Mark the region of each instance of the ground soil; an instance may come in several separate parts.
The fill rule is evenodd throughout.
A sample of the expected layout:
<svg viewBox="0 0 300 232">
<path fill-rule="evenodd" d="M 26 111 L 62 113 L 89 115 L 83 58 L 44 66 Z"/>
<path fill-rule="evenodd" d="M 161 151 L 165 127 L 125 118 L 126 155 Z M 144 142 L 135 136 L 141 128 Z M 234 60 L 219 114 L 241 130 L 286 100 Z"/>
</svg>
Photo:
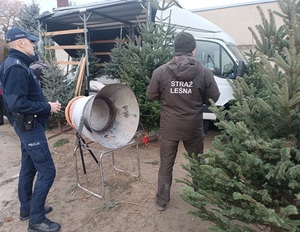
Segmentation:
<svg viewBox="0 0 300 232">
<path fill-rule="evenodd" d="M 76 141 L 75 130 L 67 127 L 63 128 L 64 132 L 60 133 L 57 127 L 52 125 L 52 129 L 46 132 L 57 171 L 56 179 L 47 199 L 47 204 L 53 207 L 53 212 L 47 215 L 48 218 L 62 225 L 62 232 L 169 232 L 203 232 L 210 231 L 206 228 L 211 224 L 187 213 L 196 209 L 184 201 L 180 197 L 184 185 L 174 181 L 171 191 L 171 199 L 166 211 L 158 212 L 155 206 L 155 196 L 157 184 L 157 173 L 159 165 L 159 144 L 155 138 L 147 145 L 139 144 L 139 163 L 137 157 L 137 150 L 135 146 L 131 145 L 114 152 L 115 165 L 126 172 L 120 172 L 115 170 L 112 165 L 112 153 L 107 153 L 101 158 L 103 166 L 104 182 L 104 198 L 97 197 L 78 187 L 77 183 L 76 160 L 78 165 L 79 182 L 82 186 L 99 195 L 103 195 L 99 167 L 89 152 L 85 149 L 83 154 L 87 175 L 83 174 L 83 167 L 79 151 L 74 154 Z M 18 173 L 20 162 L 20 147 L 18 138 L 6 119 L 5 125 L 0 126 L 0 232 L 18 232 L 27 231 L 28 222 L 19 221 L 19 205 L 17 194 Z M 184 150 L 181 143 L 174 168 L 174 179 L 181 179 L 187 177 L 187 172 L 182 169 L 181 165 L 187 163 L 183 155 Z M 84 138 L 86 143 L 99 162 L 101 153 L 108 151 L 96 143 L 91 143 L 90 139 Z M 205 139 L 205 149 L 210 148 L 211 141 L 218 132 L 214 129 Z M 140 176 L 136 177 L 131 174 L 138 174 L 138 162 L 140 166 Z"/>
</svg>

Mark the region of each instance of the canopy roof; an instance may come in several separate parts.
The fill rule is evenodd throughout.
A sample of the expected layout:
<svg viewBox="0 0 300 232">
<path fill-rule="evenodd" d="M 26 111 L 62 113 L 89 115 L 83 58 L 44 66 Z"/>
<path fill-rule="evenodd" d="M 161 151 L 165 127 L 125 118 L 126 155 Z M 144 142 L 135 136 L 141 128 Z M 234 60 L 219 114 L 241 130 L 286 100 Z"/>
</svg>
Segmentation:
<svg viewBox="0 0 300 232">
<path fill-rule="evenodd" d="M 76 6 L 63 7 L 54 9 L 54 13 L 48 13 L 46 12 L 37 18 L 44 26 L 47 25 L 47 31 L 53 31 L 71 29 L 82 28 L 84 24 L 84 20 L 83 15 L 86 14 L 86 21 L 88 29 L 97 30 L 109 28 L 118 28 L 122 25 L 135 25 L 139 19 L 139 21 L 144 22 L 146 19 L 146 0 L 107 0 L 99 3 L 94 3 Z"/>
<path fill-rule="evenodd" d="M 56 8 L 53 13 L 45 12 L 36 19 L 40 22 L 41 27 L 48 32 L 86 28 L 88 41 L 105 40 L 110 40 L 119 37 L 123 38 L 127 35 L 135 32 L 135 28 L 139 22 L 146 22 L 148 15 L 146 6 L 148 1 L 144 0 L 108 0 L 98 3 L 94 3 L 76 6 L 72 6 Z M 58 35 L 51 37 L 58 45 L 69 45 L 77 43 L 76 42 L 74 34 L 67 34 L 63 36 L 58 36 Z M 71 56 L 76 57 L 76 50 L 66 50 Z M 95 44 L 90 47 L 96 51 L 100 49 L 99 44 Z M 109 51 L 114 47 L 111 45 L 105 50 Z"/>
</svg>

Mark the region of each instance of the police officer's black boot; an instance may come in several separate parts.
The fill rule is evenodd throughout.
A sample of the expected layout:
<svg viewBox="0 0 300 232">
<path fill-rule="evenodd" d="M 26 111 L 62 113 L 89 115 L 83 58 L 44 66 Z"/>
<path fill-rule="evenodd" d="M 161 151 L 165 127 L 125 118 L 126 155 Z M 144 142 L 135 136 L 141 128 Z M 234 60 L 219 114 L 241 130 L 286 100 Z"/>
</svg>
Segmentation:
<svg viewBox="0 0 300 232">
<path fill-rule="evenodd" d="M 46 218 L 45 219 L 42 223 L 37 224 L 33 224 L 29 222 L 28 228 L 28 232 L 59 232 L 61 228 L 60 224 L 53 222 Z"/>
</svg>

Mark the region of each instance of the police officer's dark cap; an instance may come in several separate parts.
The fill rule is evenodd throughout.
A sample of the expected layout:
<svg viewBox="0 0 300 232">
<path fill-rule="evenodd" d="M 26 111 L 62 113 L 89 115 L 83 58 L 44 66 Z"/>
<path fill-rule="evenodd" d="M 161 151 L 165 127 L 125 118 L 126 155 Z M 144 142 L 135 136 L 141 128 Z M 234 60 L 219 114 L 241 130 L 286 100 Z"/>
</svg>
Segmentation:
<svg viewBox="0 0 300 232">
<path fill-rule="evenodd" d="M 13 41 L 16 40 L 20 39 L 25 38 L 33 42 L 35 42 L 39 40 L 39 38 L 35 36 L 30 35 L 29 33 L 24 30 L 23 30 L 19 28 L 15 27 L 16 28 L 12 28 L 6 32 L 5 41 L 8 43 Z"/>
</svg>

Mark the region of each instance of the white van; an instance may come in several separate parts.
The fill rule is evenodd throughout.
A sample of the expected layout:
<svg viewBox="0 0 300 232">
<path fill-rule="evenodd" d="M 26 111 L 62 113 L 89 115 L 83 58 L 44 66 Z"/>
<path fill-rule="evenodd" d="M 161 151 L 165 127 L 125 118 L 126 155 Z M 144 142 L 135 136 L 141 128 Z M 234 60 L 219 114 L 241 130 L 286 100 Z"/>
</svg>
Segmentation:
<svg viewBox="0 0 300 232">
<path fill-rule="evenodd" d="M 83 33 L 85 37 L 85 54 L 88 54 L 88 50 L 87 41 L 90 41 L 90 45 L 94 53 L 100 56 L 102 62 L 109 61 L 111 50 L 115 45 L 115 37 L 123 38 L 137 33 L 136 29 L 139 23 L 145 23 L 149 20 L 158 22 L 158 19 L 165 19 L 164 23 L 169 23 L 170 16 L 170 23 L 174 25 L 179 33 L 184 30 L 193 34 L 197 41 L 196 58 L 204 65 L 212 70 L 221 93 L 220 97 L 216 104 L 219 106 L 228 106 L 229 100 L 233 99 L 233 90 L 227 81 L 243 75 L 245 60 L 242 54 L 238 49 L 234 40 L 220 28 L 211 22 L 187 10 L 181 8 L 179 4 L 175 0 L 175 5 L 164 11 L 158 11 L 151 5 L 153 1 L 145 0 L 105 0 L 100 2 L 82 5 L 63 7 L 54 9 L 54 13 L 45 13 L 38 17 L 39 22 L 42 28 L 48 31 L 48 32 L 59 46 L 53 46 L 57 49 L 64 49 L 71 56 L 76 57 L 75 39 L 76 33 Z M 216 116 L 207 109 L 204 114 L 204 120 L 216 120 Z M 89 81 L 89 70 L 87 67 L 87 81 Z"/>
<path fill-rule="evenodd" d="M 225 106 L 226 109 L 229 105 L 229 101 L 233 98 L 233 91 L 228 81 L 234 79 L 238 76 L 243 76 L 245 67 L 245 63 L 246 61 L 244 57 L 237 47 L 237 45 L 232 37 L 231 37 L 220 28 L 211 22 L 202 17 L 184 9 L 174 6 L 164 11 L 159 11 L 157 15 L 161 15 L 165 23 L 169 22 L 174 25 L 178 32 L 183 31 L 183 30 L 193 34 L 196 40 L 196 52 L 195 56 L 201 63 L 209 68 L 213 73 L 221 94 L 219 99 L 216 103 L 217 106 Z M 209 111 L 207 106 L 202 117 L 206 120 L 216 121 L 216 115 Z"/>
</svg>

